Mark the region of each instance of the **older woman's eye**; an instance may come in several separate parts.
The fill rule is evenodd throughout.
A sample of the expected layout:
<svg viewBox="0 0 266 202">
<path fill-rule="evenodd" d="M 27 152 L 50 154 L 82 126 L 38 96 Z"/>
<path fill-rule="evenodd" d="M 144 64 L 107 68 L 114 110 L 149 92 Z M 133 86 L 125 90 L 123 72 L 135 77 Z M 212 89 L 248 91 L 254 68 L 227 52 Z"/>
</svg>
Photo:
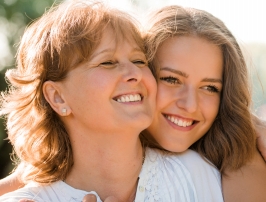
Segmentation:
<svg viewBox="0 0 266 202">
<path fill-rule="evenodd" d="M 142 66 L 140 67 L 144 66 L 147 66 L 147 62 L 144 60 L 135 60 L 131 62 L 138 66 Z"/>
<path fill-rule="evenodd" d="M 166 76 L 168 77 L 160 77 L 160 80 L 163 81 L 164 81 L 170 84 L 181 84 L 180 80 L 178 78 L 170 76 Z"/>
<path fill-rule="evenodd" d="M 102 62 L 101 65 L 113 65 L 115 63 L 111 61 L 105 61 L 107 62 Z"/>
<path fill-rule="evenodd" d="M 118 62 L 110 61 L 106 61 L 99 64 L 101 65 L 98 66 L 102 66 L 106 68 L 110 68 L 114 67 L 117 63 Z"/>
</svg>

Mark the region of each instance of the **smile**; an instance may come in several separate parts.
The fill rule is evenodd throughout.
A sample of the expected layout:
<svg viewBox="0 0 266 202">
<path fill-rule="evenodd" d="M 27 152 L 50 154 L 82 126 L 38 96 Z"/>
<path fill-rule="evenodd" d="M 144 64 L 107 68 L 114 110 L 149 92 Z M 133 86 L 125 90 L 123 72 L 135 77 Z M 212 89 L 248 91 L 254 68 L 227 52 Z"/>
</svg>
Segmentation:
<svg viewBox="0 0 266 202">
<path fill-rule="evenodd" d="M 193 124 L 193 120 L 185 120 L 180 118 L 174 117 L 176 116 L 164 115 L 168 120 L 178 126 L 185 127 L 191 126 Z"/>
<path fill-rule="evenodd" d="M 118 102 L 124 103 L 129 102 L 137 102 L 141 101 L 143 97 L 139 94 L 130 94 L 126 95 L 122 95 L 115 98 L 113 99 L 116 100 Z"/>
</svg>

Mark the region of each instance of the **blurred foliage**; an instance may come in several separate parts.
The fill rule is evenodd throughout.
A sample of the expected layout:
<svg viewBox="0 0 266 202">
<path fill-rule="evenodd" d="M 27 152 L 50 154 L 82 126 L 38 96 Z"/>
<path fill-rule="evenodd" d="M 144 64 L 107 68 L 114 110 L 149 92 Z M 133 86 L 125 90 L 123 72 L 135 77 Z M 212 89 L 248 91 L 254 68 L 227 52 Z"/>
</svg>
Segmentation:
<svg viewBox="0 0 266 202">
<path fill-rule="evenodd" d="M 266 106 L 266 45 L 258 44 L 249 44 L 247 47 L 250 53 L 251 59 L 252 64 L 254 65 L 253 68 L 251 75 L 252 75 L 253 89 L 253 106 L 256 113 L 265 119 L 266 119 L 266 110 L 265 112 Z M 262 107 L 261 109 L 262 104 L 264 106 L 264 110 L 262 113 Z"/>
<path fill-rule="evenodd" d="M 7 68 L 14 68 L 15 61 L 14 57 L 16 53 L 17 46 L 26 26 L 33 20 L 37 18 L 45 12 L 45 9 L 49 8 L 56 1 L 52 0 L 0 0 L 0 53 L 0 91 L 6 91 L 7 85 L 5 81 L 4 74 Z M 7 136 L 4 128 L 4 121 L 0 118 L 0 178 L 2 178 L 8 174 L 13 168 L 12 164 L 10 161 L 10 155 L 12 148 L 8 141 L 9 140 L 5 140 Z"/>
</svg>

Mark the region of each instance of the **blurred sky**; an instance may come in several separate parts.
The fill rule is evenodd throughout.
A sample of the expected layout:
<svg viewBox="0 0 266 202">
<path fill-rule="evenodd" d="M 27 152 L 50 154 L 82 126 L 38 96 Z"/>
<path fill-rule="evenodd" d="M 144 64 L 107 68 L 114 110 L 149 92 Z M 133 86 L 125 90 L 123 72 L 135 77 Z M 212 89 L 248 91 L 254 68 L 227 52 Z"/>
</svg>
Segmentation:
<svg viewBox="0 0 266 202">
<path fill-rule="evenodd" d="M 109 3 L 121 8 L 128 10 L 132 2 L 139 5 L 138 12 L 145 13 L 150 10 L 167 5 L 171 5 L 175 4 L 187 7 L 192 7 L 208 11 L 215 16 L 221 19 L 232 32 L 237 39 L 245 43 L 262 43 L 266 44 L 266 0 L 202 0 L 107 0 Z"/>
</svg>

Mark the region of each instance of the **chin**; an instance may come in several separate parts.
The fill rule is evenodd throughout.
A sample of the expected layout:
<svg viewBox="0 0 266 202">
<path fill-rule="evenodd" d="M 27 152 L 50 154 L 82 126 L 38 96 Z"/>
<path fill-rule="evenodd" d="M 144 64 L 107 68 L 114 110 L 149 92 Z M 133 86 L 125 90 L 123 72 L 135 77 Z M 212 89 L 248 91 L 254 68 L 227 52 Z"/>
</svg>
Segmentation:
<svg viewBox="0 0 266 202">
<path fill-rule="evenodd" d="M 145 117 L 140 117 L 142 118 L 136 118 L 137 121 L 132 121 L 129 123 L 129 127 L 133 128 L 137 128 L 140 129 L 140 132 L 144 130 L 149 127 L 152 121 L 153 120 L 149 117 L 143 118 Z"/>
<path fill-rule="evenodd" d="M 180 145 L 180 143 L 173 144 L 172 142 L 168 144 L 167 143 L 161 144 L 160 145 L 165 149 L 171 152 L 172 152 L 180 153 L 185 151 L 192 145 L 188 145 L 186 144 Z"/>
<path fill-rule="evenodd" d="M 144 129 L 148 128 L 151 124 L 153 120 L 153 119 L 151 115 L 147 115 L 146 114 L 136 117 L 137 121 L 137 124 L 142 125 L 143 125 Z"/>
</svg>

